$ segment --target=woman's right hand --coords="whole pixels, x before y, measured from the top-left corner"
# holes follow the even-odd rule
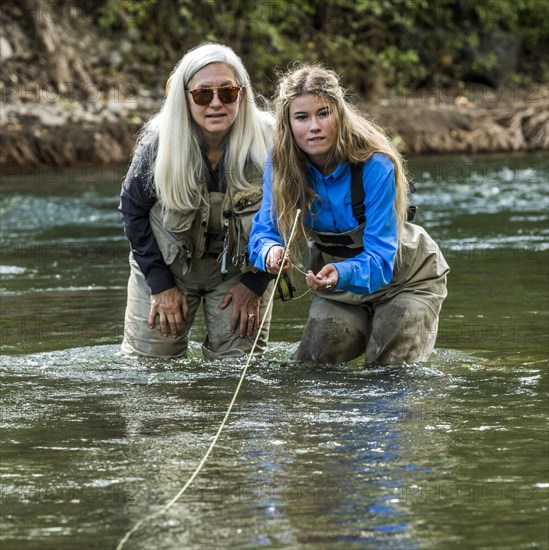
[[[167,336],[170,334],[174,338],[181,334],[183,329],[183,320],[187,317],[188,306],[186,297],[176,286],[160,293],[151,295],[151,305],[148,322],[149,328],[154,329],[157,314],[160,320],[160,326],[163,336]]]
[[[281,269],[283,273],[284,272],[288,271],[290,267],[290,260],[288,256],[284,258],[284,248],[279,245],[273,245],[269,250],[266,260],[266,268],[269,273],[277,275]],[[284,259],[284,264],[282,265],[283,257]]]

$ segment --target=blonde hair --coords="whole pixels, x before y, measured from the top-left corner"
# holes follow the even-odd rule
[[[149,148],[150,156],[147,160],[154,179],[154,188],[159,199],[170,209],[183,210],[197,207],[202,199],[200,183],[206,173],[200,146],[201,140],[189,110],[189,95],[185,90],[189,82],[197,72],[212,63],[224,63],[233,70],[237,85],[243,85],[247,87],[241,94],[239,110],[228,137],[225,162],[228,190],[232,193],[249,189],[253,184],[245,176],[245,166],[251,163],[262,173],[272,140],[273,118],[271,113],[259,109],[256,103],[249,76],[241,60],[231,48],[215,43],[206,43],[191,50],[182,58],[170,76],[169,91],[160,110],[144,127],[137,145],[145,141],[156,146]]]
[[[301,217],[296,236],[305,235],[304,220],[316,195],[307,180],[307,157],[295,143],[290,122],[290,105],[293,100],[304,95],[312,94],[327,102],[335,115],[337,127],[336,143],[331,153],[330,161],[338,162],[363,163],[375,152],[380,152],[388,156],[394,165],[396,184],[395,208],[399,238],[407,216],[408,184],[405,174],[403,159],[382,130],[364,116],[353,106],[344,99],[345,90],[341,87],[338,75],[334,72],[317,65],[305,65],[288,73],[279,83],[277,96],[275,100],[275,135],[272,159],[273,165],[273,185],[274,207],[280,236],[287,236],[295,216],[296,209],[301,209]]]

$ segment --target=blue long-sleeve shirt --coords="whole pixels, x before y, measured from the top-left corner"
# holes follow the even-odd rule
[[[359,294],[370,294],[391,281],[398,244],[396,212],[394,206],[396,191],[394,168],[391,160],[383,153],[375,153],[365,164],[363,170],[364,199],[366,222],[363,237],[364,251],[356,256],[334,264],[339,274],[336,289],[349,291]],[[313,230],[325,232],[342,233],[356,228],[359,224],[353,214],[351,195],[351,172],[349,163],[341,163],[331,174],[324,176],[310,163],[308,167],[308,182],[317,196],[305,218],[305,225]],[[275,217],[272,211],[272,162],[269,158],[263,180],[263,199],[261,208],[255,216],[249,244],[250,259],[257,269],[266,270],[266,259],[271,246],[284,244],[278,232]]]

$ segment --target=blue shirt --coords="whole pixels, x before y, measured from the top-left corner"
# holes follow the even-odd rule
[[[370,294],[391,281],[398,244],[396,211],[394,206],[396,191],[394,167],[391,160],[383,153],[375,153],[363,166],[363,182],[365,193],[365,206],[366,224],[363,237],[364,251],[353,257],[334,264],[339,276],[336,289],[350,291],[357,294]],[[305,225],[313,230],[325,232],[340,233],[355,229],[359,224],[352,212],[351,187],[351,172],[349,163],[340,163],[331,174],[324,176],[310,163],[308,167],[308,183],[317,195],[305,220]],[[262,206],[255,216],[249,243],[250,258],[255,267],[265,271],[267,254],[272,246],[284,244],[278,232],[275,215],[271,212],[272,202],[272,162],[269,158],[264,175]]]

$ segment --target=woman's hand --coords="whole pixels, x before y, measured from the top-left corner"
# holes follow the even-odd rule
[[[289,270],[290,266],[290,261],[288,255],[284,259],[284,263],[282,266],[282,260],[284,256],[284,248],[279,245],[273,245],[270,249],[267,255],[266,262],[266,266],[267,272],[272,274],[277,275],[279,271],[285,272]]]
[[[231,332],[235,332],[239,328],[239,337],[250,336],[259,328],[260,321],[259,316],[260,296],[258,295],[243,284],[239,282],[228,290],[223,299],[220,305],[221,310],[225,308],[232,302],[233,303],[230,328]]]
[[[167,336],[170,334],[174,338],[181,334],[183,329],[183,321],[187,315],[188,307],[185,295],[176,287],[175,287],[159,293],[151,295],[151,305],[148,322],[149,328],[153,329],[155,326],[155,321],[157,314],[160,319],[160,325],[163,336]]]
[[[316,275],[310,270],[307,272],[306,281],[309,288],[315,291],[325,292],[329,292],[336,286],[339,277],[336,267],[332,264],[327,264]]]

